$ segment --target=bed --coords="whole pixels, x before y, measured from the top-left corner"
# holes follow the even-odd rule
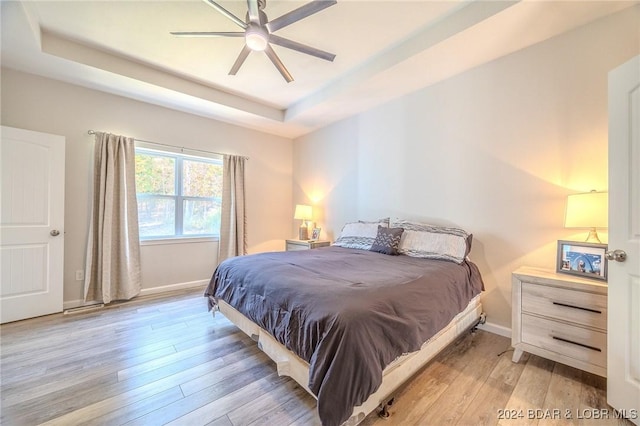
[[[404,254],[393,256],[362,248],[372,247],[372,242],[358,236],[358,245],[348,244],[305,251],[262,253],[228,259],[218,266],[205,293],[210,309],[218,310],[258,343],[262,350],[276,362],[279,374],[290,376],[317,399],[318,414],[324,426],[354,425],[392,396],[392,392],[462,332],[477,323],[482,314],[479,296],[484,287],[477,266],[464,257],[459,263],[450,259],[417,257]]]

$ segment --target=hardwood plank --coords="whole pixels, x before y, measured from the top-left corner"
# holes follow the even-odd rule
[[[223,368],[217,369],[212,369],[201,375],[188,381],[183,381],[180,385],[183,394],[186,397],[208,388],[231,377],[247,371],[254,366],[262,364],[267,366],[270,362],[267,356],[261,352],[252,354],[248,356],[247,352],[243,351],[242,358],[236,360],[232,362],[224,361],[228,364]]]
[[[618,417],[612,407],[608,405],[606,395],[606,383],[607,379],[593,374],[583,372],[580,400],[580,405],[577,410],[576,416],[578,420],[578,425],[591,426],[596,423],[599,425],[633,426],[630,420]]]
[[[222,344],[230,344],[237,341],[237,337],[232,335],[216,339],[214,341],[210,341],[176,352],[141,363],[137,363],[123,369],[117,371],[118,381],[123,381],[133,377],[139,375],[149,372],[174,363],[180,362],[184,359],[196,356],[208,352]]]
[[[173,388],[177,388],[181,395],[183,394],[178,385],[184,381],[198,377],[205,371],[222,367],[223,363],[222,358],[217,358],[211,361],[163,378],[135,388],[128,391],[120,392],[115,395],[87,405],[51,420],[44,424],[55,425],[61,425],[78,423],[84,420],[98,418],[104,414],[128,405],[135,404],[136,402]]]
[[[184,397],[178,385],[154,394],[148,397],[137,399],[127,398],[116,398],[122,402],[115,406],[109,406],[101,403],[109,401],[105,400],[91,406],[92,412],[78,410],[71,413],[77,420],[70,420],[71,415],[65,419],[58,419],[54,422],[44,423],[45,424],[51,424],[70,425],[70,424],[91,426],[120,425],[142,416],[176,401]],[[100,409],[96,406],[100,404]]]
[[[270,389],[274,386],[270,382],[263,379],[270,374],[275,374],[273,367],[260,363],[246,370],[241,374],[231,375],[224,380],[190,395],[186,396],[180,400],[152,412],[126,424],[131,425],[139,425],[143,426],[169,423],[190,413],[208,404],[213,403],[244,387],[257,382],[261,380],[260,385]],[[227,412],[218,412],[213,415],[209,416],[206,421],[204,417],[194,423],[196,424],[203,424],[216,419]]]
[[[317,411],[314,405],[314,410],[308,412],[302,416],[299,417],[290,423],[289,422],[289,426],[322,426],[321,422],[318,416]]]
[[[579,407],[581,390],[581,384],[582,372],[574,368],[556,362],[552,375],[547,394],[539,415],[538,425],[542,426],[561,425],[572,425],[577,424],[577,420],[575,416],[575,407]]]
[[[104,337],[106,332],[112,334],[122,330],[132,333],[136,333],[138,327],[147,325],[167,316],[161,312],[156,312],[154,316],[142,317],[134,308],[140,303],[135,299],[129,302],[134,306],[128,309],[120,308],[121,304],[114,307],[106,307],[101,310],[80,314],[68,315],[58,314],[17,322],[22,324],[12,323],[0,326],[4,339],[11,344],[2,354],[3,359],[15,352],[30,351],[34,341],[33,332],[37,331],[37,336],[42,338],[36,341],[57,345],[66,341],[66,334],[59,331],[64,330],[72,330],[74,335],[83,336],[85,341],[95,341],[97,337]],[[179,303],[189,303],[188,300]],[[28,327],[23,324],[28,322]],[[90,321],[85,320],[90,317]]]
[[[531,355],[527,361],[524,361],[525,365],[524,369],[511,395],[504,408],[510,415],[497,423],[502,426],[513,425],[515,420],[510,417],[514,417],[518,425],[536,425],[538,421],[535,415],[531,415],[531,410],[542,407],[546,396],[555,362],[533,355]]]
[[[497,354],[507,349],[509,343],[499,336],[488,334],[483,339],[484,345],[480,346],[476,352],[472,362],[470,362],[462,368],[460,373],[435,402],[431,404],[430,408],[420,419],[418,424],[452,424],[458,421],[476,395],[499,360]]]
[[[272,408],[267,410],[253,421],[245,425],[250,426],[275,425],[287,425],[310,413],[315,415],[316,411],[316,400],[301,387],[291,380],[285,383],[293,385],[293,389],[288,399],[284,398],[279,404]],[[240,425],[236,423],[235,426]]]
[[[229,414],[233,407],[241,406],[248,406],[261,396],[273,390],[274,384],[267,376],[260,379],[252,381],[246,385],[236,390],[230,392],[226,392],[225,395],[194,410],[182,416],[167,424],[169,426],[178,426],[199,423],[207,423],[216,419],[222,414]],[[276,375],[275,371],[272,375]]]
[[[458,423],[460,424],[489,425],[497,425],[499,418],[499,410],[503,408],[508,401],[524,369],[525,363],[513,363],[508,355],[503,354],[499,358],[498,362],[485,382],[480,388],[478,393],[466,410]]]
[[[0,423],[5,424],[16,424],[19,420],[20,424],[39,424],[51,418],[54,418],[64,414],[84,404],[84,395],[91,390],[104,388],[110,384],[117,383],[117,379],[114,373],[100,376],[94,378],[78,380],[71,386],[54,391],[50,394],[40,389],[36,398],[31,398],[29,394],[29,389],[25,389],[18,394],[11,394],[12,399],[14,400],[22,395],[25,397],[25,402],[15,403],[11,405],[6,405],[4,399],[2,402],[2,413],[0,419]],[[70,402],[74,403],[71,407],[66,404]]]
[[[9,407],[15,405],[23,407],[29,407],[34,404],[44,403],[55,394],[76,394],[85,382],[98,380],[106,376],[111,379],[102,382],[102,387],[94,390],[97,398],[108,396],[107,384],[113,383],[113,377],[117,383],[117,375],[118,365],[114,366],[110,364],[101,365],[97,364],[96,368],[86,368],[67,375],[65,379],[58,377],[54,380],[33,386],[27,386],[31,383],[25,383],[24,392],[11,392],[8,397],[3,398],[3,405]],[[197,355],[178,360],[174,364],[170,364],[133,377],[125,386],[131,386],[131,383],[137,383],[138,386],[171,374],[181,369],[187,368],[220,357],[238,347],[238,342],[234,342],[227,345],[218,352],[201,353]],[[82,398],[88,398],[91,393],[82,391]],[[3,393],[12,390],[10,389],[3,389]],[[79,402],[75,399],[74,404]]]
[[[252,359],[242,358],[236,363],[242,365],[240,369],[234,364],[225,365],[223,359],[218,357],[207,363],[196,363],[193,367],[157,380],[152,380],[146,384],[124,392],[108,388],[99,390],[103,398],[112,393],[116,393],[113,397],[107,398],[71,412],[66,415],[57,418],[49,423],[62,425],[79,423],[82,419],[97,418],[114,410],[119,410],[123,412],[138,411],[137,405],[132,407],[136,402],[152,396],[165,390],[178,387],[181,397],[185,397],[180,388],[183,383],[198,379],[212,370],[217,373],[215,380],[211,380],[209,386],[214,385],[241,371],[249,370]],[[132,384],[121,382],[118,387],[126,389]],[[146,413],[141,413],[131,419],[139,417]],[[262,362],[266,356],[262,355]]]
[[[226,415],[223,416],[206,424],[205,426],[234,426]]]
[[[70,362],[78,363],[94,358],[100,354],[109,360],[115,357],[124,358],[131,355],[123,349],[131,345],[131,340],[135,340],[138,347],[148,350],[157,349],[169,346],[178,338],[183,339],[188,339],[195,334],[199,335],[206,334],[206,329],[188,329],[181,324],[181,328],[172,332],[162,331],[154,331],[149,328],[143,331],[138,330],[134,333],[109,333],[96,337],[92,336],[88,338],[86,334],[72,332],[63,333],[67,338],[60,343],[49,339],[45,336],[39,336],[25,352],[5,358],[2,363],[4,368],[10,368],[15,364],[24,365],[38,365],[45,363],[52,366]],[[70,343],[74,344],[75,351],[70,354],[67,347]],[[108,346],[104,342],[109,342]]]
[[[134,376],[129,379],[112,385],[94,389],[75,398],[65,398],[57,397],[57,399],[64,402],[64,406],[70,411],[69,415],[60,417],[57,424],[70,424],[78,421],[78,418],[82,418],[95,416],[154,394],[163,390],[198,378],[212,370],[216,371],[223,368],[225,362],[222,356],[238,348],[239,343],[227,344],[216,340],[211,346],[222,345],[223,349],[181,360],[177,362],[140,375]],[[64,413],[56,412],[57,417]],[[244,350],[244,346],[240,344],[240,349]],[[245,357],[244,353],[238,356]],[[71,390],[69,393],[74,394]]]
[[[267,423],[265,417],[266,413],[280,406],[283,401],[287,401],[291,399],[296,388],[305,391],[293,381],[288,379],[283,381],[282,386],[277,386],[270,392],[262,394],[253,400],[251,404],[235,408],[228,412],[227,415],[233,425],[246,425],[259,420],[263,424]]]

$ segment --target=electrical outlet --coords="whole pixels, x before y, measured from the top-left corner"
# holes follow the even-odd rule
[[[76,281],[80,281],[84,280],[84,271],[82,270],[77,270],[75,274],[75,277]]]

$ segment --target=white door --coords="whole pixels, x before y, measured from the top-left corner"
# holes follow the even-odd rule
[[[608,345],[607,398],[610,405],[624,413],[636,424],[640,423],[640,237],[640,55],[609,73],[609,252],[608,273]]]
[[[4,323],[63,311],[64,185],[65,137],[1,126],[0,161],[0,322]]]

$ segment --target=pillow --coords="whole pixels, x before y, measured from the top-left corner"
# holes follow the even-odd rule
[[[453,261],[459,264],[463,262],[471,249],[472,235],[461,229],[456,228],[432,225],[402,220],[397,220],[390,225],[393,227],[400,227],[404,229],[398,251],[399,253],[414,257],[448,260]]]
[[[404,229],[402,228],[390,228],[378,226],[377,235],[370,249],[370,251],[378,252],[383,254],[392,255],[398,255],[398,249]]]
[[[373,221],[366,221],[360,220],[357,222],[362,223],[377,224],[381,224],[386,227],[389,227],[390,222],[390,218],[388,217],[384,218],[383,218]]]
[[[383,220],[375,222],[364,222],[362,221],[349,223],[345,224],[339,236],[333,244],[334,246],[366,250],[370,249],[377,235],[378,226],[387,227],[389,226],[389,220]]]

